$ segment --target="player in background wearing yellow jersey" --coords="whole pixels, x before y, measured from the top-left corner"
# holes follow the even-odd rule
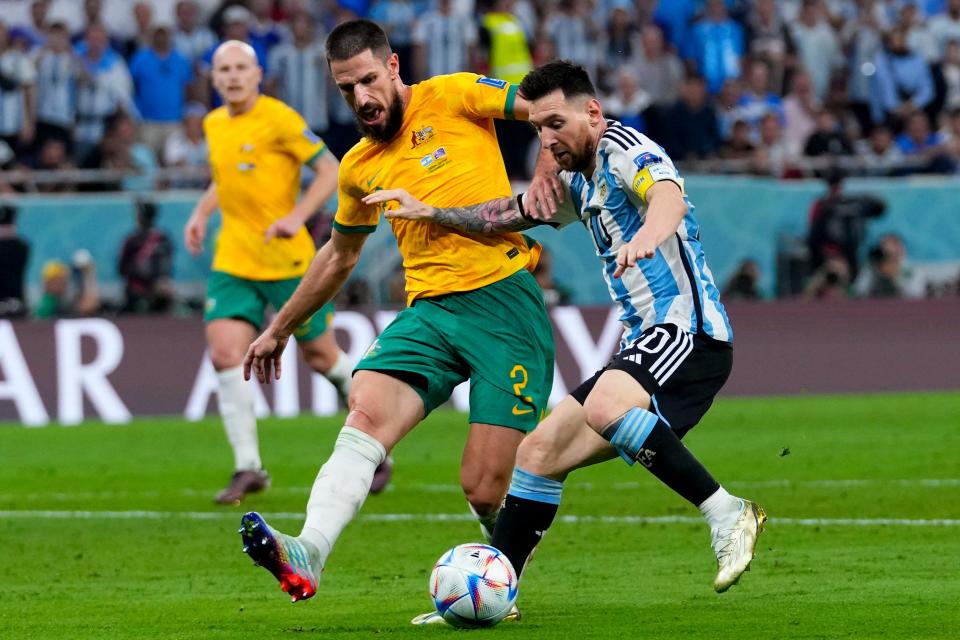
[[[247,513],[240,522],[245,552],[274,575],[294,601],[311,597],[336,539],[363,504],[375,469],[391,449],[433,409],[447,401],[455,385],[470,379],[470,428],[462,456],[460,485],[485,531],[491,531],[511,477],[517,446],[545,410],[553,375],[553,340],[542,294],[528,269],[536,263],[537,251],[517,232],[489,235],[464,232],[423,221],[390,220],[404,263],[409,306],[384,330],[355,369],[347,419],[331,455],[318,473],[307,506],[306,520],[299,538],[272,530],[257,513]],[[510,188],[494,130],[493,118],[527,118],[528,104],[508,82],[467,73],[439,76],[409,87],[399,78],[399,63],[380,27],[364,19],[342,23],[327,36],[327,56],[335,83],[354,112],[365,137],[343,157],[339,178],[339,204],[331,240],[321,248],[296,292],[247,352],[243,368],[264,383],[280,373],[280,358],[290,335],[298,324],[333,297],[356,265],[366,237],[377,225],[383,209],[361,199],[376,190],[397,186],[450,205],[482,202],[496,196],[509,197]],[[540,207],[551,207],[544,187]]]
[[[219,408],[235,458],[235,471],[228,486],[214,498],[218,504],[238,504],[246,494],[267,488],[270,478],[261,465],[252,391],[242,378],[243,355],[260,328],[267,303],[279,309],[293,291],[313,258],[315,246],[303,223],[334,193],[339,163],[307,126],[302,117],[283,103],[258,92],[262,74],[251,46],[239,41],[228,41],[218,48],[213,59],[212,81],[226,103],[206,116],[204,127],[210,150],[213,181],[197,205],[184,230],[187,249],[196,256],[201,252],[210,216],[219,208],[223,215],[223,227],[217,241],[206,303],[206,335],[212,362],[217,373]],[[345,399],[349,391],[352,364],[337,346],[330,323],[334,309],[330,304],[311,317],[305,318],[294,331],[308,365],[328,378]],[[299,202],[301,165],[305,163],[315,171],[314,178]],[[389,470],[385,463],[380,478],[385,483]]]

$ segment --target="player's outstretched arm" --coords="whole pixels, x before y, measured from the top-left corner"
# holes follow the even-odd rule
[[[315,255],[308,270],[292,295],[279,311],[265,331],[250,345],[244,360],[244,377],[249,380],[252,372],[261,383],[268,383],[281,376],[281,356],[291,333],[317,310],[332,299],[349,277],[358,261],[367,234],[343,234],[334,229],[331,238]]]
[[[436,208],[421,202],[402,189],[378,190],[362,199],[365,204],[375,204],[396,201],[399,206],[385,211],[385,217],[392,218],[429,220],[442,225],[473,233],[494,234],[528,229],[534,227],[537,223],[525,217],[517,197],[500,198],[469,206],[448,208]]]

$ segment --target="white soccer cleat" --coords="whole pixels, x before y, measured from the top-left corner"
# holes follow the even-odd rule
[[[737,583],[743,573],[749,569],[753,557],[758,536],[763,530],[763,525],[767,518],[764,510],[760,505],[748,500],[741,500],[741,508],[732,528],[718,528],[711,531],[712,545],[717,557],[718,569],[714,584],[715,592],[722,593]]]
[[[424,625],[447,624],[441,615],[435,611],[430,612],[418,615],[411,620],[411,624],[416,625]],[[521,613],[515,603],[509,613],[505,616],[501,622],[519,621],[521,618]]]

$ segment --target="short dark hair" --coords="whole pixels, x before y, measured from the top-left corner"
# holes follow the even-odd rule
[[[326,42],[326,54],[328,61],[341,61],[350,59],[368,50],[380,57],[387,58],[392,52],[386,34],[380,26],[370,20],[358,19],[345,22],[337,26],[329,35]]]
[[[522,81],[519,88],[519,93],[526,99],[531,101],[539,99],[559,89],[566,99],[583,96],[596,97],[596,90],[586,70],[582,67],[566,60],[555,60],[540,66],[527,74]]]

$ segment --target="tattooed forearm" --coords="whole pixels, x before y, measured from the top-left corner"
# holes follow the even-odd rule
[[[515,197],[497,199],[474,205],[464,207],[442,208],[434,208],[433,220],[440,224],[469,232],[489,234],[494,233],[525,230],[535,226],[533,222],[523,217]]]

